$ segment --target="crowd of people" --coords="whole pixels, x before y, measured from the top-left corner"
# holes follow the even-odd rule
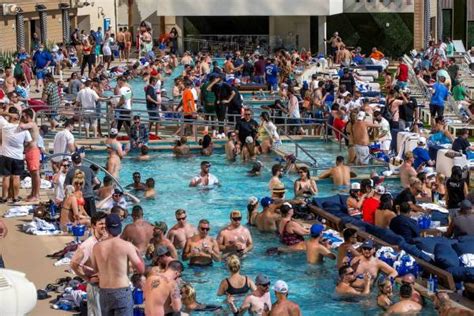
[[[52,166],[54,173],[54,202],[59,208],[59,228],[66,233],[74,225],[90,226],[90,236],[80,244],[71,261],[71,269],[87,283],[87,307],[92,315],[132,315],[134,306],[131,284],[145,293],[144,310],[147,315],[171,315],[182,312],[227,310],[238,315],[247,311],[255,315],[301,315],[300,306],[288,298],[290,291],[287,283],[259,273],[255,279],[241,273],[241,264],[254,248],[251,230],[242,224],[243,214],[238,210],[231,210],[228,223],[214,238],[209,235],[212,219],[201,219],[195,226],[188,222],[186,209],[175,210],[176,222],[169,230],[166,222],[148,223],[138,197],[113,184],[120,175],[121,161],[131,150],[140,151],[139,161],[151,160],[148,150],[153,128],[157,137],[168,112],[179,112],[184,122],[174,133],[181,136],[172,150],[178,158],[192,154],[186,135],[198,136],[198,121],[204,121],[200,155],[213,155],[213,139],[225,139],[225,156],[228,161],[254,162],[250,176],[260,176],[263,165],[257,156],[269,154],[281,144],[278,126],[287,118],[292,134],[306,134],[305,118],[310,118],[317,134],[322,133],[321,121],[333,127],[334,139],[346,142],[349,155],[336,157],[334,166],[320,173],[318,179],[292,155],[285,156],[282,163],[270,165],[272,176],[268,184],[269,197],[248,199],[247,225],[263,233],[278,234],[279,247],[273,250],[278,253],[305,252],[308,264],[318,264],[325,260],[335,260],[339,277],[334,291],[344,297],[369,296],[378,287],[377,304],[389,313],[412,313],[421,311],[425,304],[411,273],[400,277],[395,269],[375,256],[376,246],[370,239],[357,246],[357,231],[348,227],[342,233],[343,241],[335,255],[323,233],[325,226],[318,222],[309,226],[300,219],[316,219],[309,206],[312,198],[318,195],[318,181],[329,177],[338,190],[349,190],[348,213],[370,224],[389,229],[410,243],[421,233],[412,215],[429,212],[419,202],[445,202],[448,209],[459,210],[459,214],[452,217],[445,236],[474,235],[472,205],[474,194],[469,194],[466,177],[459,166],[453,167],[449,178],[435,172],[436,160],[430,151],[450,143],[454,152],[467,154],[472,148],[468,141],[469,131],[464,129],[457,138],[449,133],[443,116],[448,96],[452,95],[467,122],[471,119],[471,102],[461,81],[459,67],[452,58],[452,42],[432,43],[425,51],[415,54],[412,65],[400,58],[395,74],[385,69],[383,90],[387,95],[369,96],[358,87],[359,75],[352,71],[352,66],[382,60],[385,55],[374,47],[366,59],[359,48],[350,51],[336,32],[329,41],[334,64],[341,64],[337,79],[315,73],[309,82],[297,85],[293,77],[300,67],[323,61],[307,52],[279,50],[270,56],[257,52],[227,52],[223,67],[208,53],[186,53],[179,59],[177,55],[177,29],[159,38],[159,47],[155,50],[150,26],[144,23],[138,33],[139,61],[129,62],[134,39],[129,29],[121,27],[116,35],[109,31],[73,31],[70,45],[61,45],[48,50],[39,42],[30,56],[23,48],[11,68],[6,68],[0,79],[0,99],[5,106],[0,113],[2,193],[0,203],[19,202],[20,179],[27,170],[31,179],[31,193],[23,199],[29,202],[39,202],[42,156],[48,153],[43,142],[49,128],[54,132]],[[397,133],[411,131],[419,135],[416,148],[398,156],[403,160],[398,167],[402,191],[394,198],[383,184],[383,177],[375,173],[360,182],[351,182],[351,164],[366,165],[375,159],[397,162]],[[196,288],[180,279],[186,263],[207,269],[217,261],[225,261],[230,276],[216,286],[217,296],[226,295],[226,307],[196,302]],[[113,121],[105,141],[108,175],[99,181],[97,165],[84,166],[84,153],[74,140],[75,114],[79,113],[88,138],[102,138],[101,121],[104,102],[110,105]],[[431,132],[424,130],[420,120],[420,104],[411,96],[409,71],[412,66],[417,77],[432,93],[430,104]],[[239,89],[241,84],[257,84],[269,90],[274,103],[265,107],[256,122],[251,107],[246,106]],[[189,179],[189,186],[209,188],[222,184],[210,171],[211,162],[202,160],[199,174]],[[126,187],[147,200],[155,197],[155,180],[151,177],[142,182],[140,172],[134,172],[132,183]],[[148,120],[134,113],[134,97],[130,81],[134,78],[143,79]],[[34,100],[30,98],[29,87],[41,92],[51,125],[37,126]],[[176,102],[164,102],[164,82],[181,63],[184,72],[175,79],[170,98]],[[298,174],[293,186],[293,199],[288,198],[281,177],[289,173]],[[437,293],[433,302],[444,313],[454,312],[446,295]],[[61,75],[65,67],[80,67],[65,84]],[[395,278],[400,282],[400,299],[395,303],[393,290]],[[118,139],[123,126],[129,142],[125,147]],[[65,114],[65,100],[73,105],[72,115]],[[5,224],[0,220],[0,239],[7,235]],[[132,223],[124,225],[130,207]],[[271,302],[270,289],[275,293],[276,301]],[[124,64],[111,64],[114,57]],[[381,155],[374,154],[375,147]]]

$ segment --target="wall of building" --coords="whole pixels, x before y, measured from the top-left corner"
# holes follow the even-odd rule
[[[143,21],[148,21],[152,26],[153,32],[153,36],[156,40],[161,32],[160,27],[160,20],[156,9],[157,7],[156,0],[148,0],[132,1],[132,6],[129,12],[128,5],[128,0],[117,0],[117,23],[118,27],[125,26],[129,27],[129,14],[131,15],[132,21],[131,29],[134,34],[138,28],[139,24]]]
[[[78,8],[78,12],[77,15],[79,20],[86,21],[78,25],[79,28],[88,31],[92,29],[96,31],[99,26],[103,28],[104,26],[104,18],[110,18],[110,25],[112,28],[113,32],[116,32],[115,27],[116,27],[115,10],[115,0],[101,0],[99,1],[93,1],[94,4],[89,6],[85,6],[81,8]]]
[[[269,16],[269,25],[270,47],[277,47],[282,44],[286,47],[290,47],[294,45],[299,49],[304,48],[308,50],[310,47],[310,17],[306,16],[302,17],[298,16]],[[278,43],[280,40],[282,43]]]
[[[392,12],[403,13],[412,13],[414,9],[414,0],[400,0],[396,1],[386,0],[381,2],[378,0],[369,1],[363,0],[358,1],[354,0],[344,0],[344,13],[388,13]]]

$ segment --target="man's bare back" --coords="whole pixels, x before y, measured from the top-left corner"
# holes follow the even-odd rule
[[[278,301],[273,304],[271,309],[270,316],[300,316],[301,312],[299,307],[296,303],[286,300],[283,302],[278,302]]]
[[[354,144],[364,146],[368,146],[369,144],[369,137],[367,128],[368,128],[367,124],[363,121],[356,121],[353,126],[352,131],[354,142]]]
[[[257,214],[255,223],[258,230],[262,232],[273,232],[277,231],[277,221],[280,217],[278,214],[274,213],[269,210]]]
[[[335,255],[331,253],[331,251],[319,242],[319,239],[310,239],[306,241],[307,262],[311,264],[315,264],[323,262],[324,255],[325,256],[327,256],[334,260],[336,257]]]
[[[393,305],[388,309],[387,314],[406,314],[411,313],[415,314],[420,311],[422,310],[422,306],[419,304],[413,301],[409,300],[403,300],[399,302],[398,302]]]
[[[127,225],[122,233],[121,238],[130,242],[137,247],[141,254],[145,253],[150,241],[153,237],[153,232],[154,228],[153,225],[142,219],[138,219],[134,223]]]

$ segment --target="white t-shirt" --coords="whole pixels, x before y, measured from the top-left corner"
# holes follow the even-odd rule
[[[299,103],[297,97],[293,95],[293,96],[290,97],[289,104],[289,114],[291,118],[295,118],[299,119],[301,116],[300,117]]]
[[[24,144],[26,142],[31,142],[32,140],[31,134],[25,130],[24,131],[19,128],[18,124],[13,124],[8,122],[5,118],[0,116],[0,126],[2,133],[2,137],[1,154],[7,157],[19,160],[23,160]]]
[[[210,186],[219,184],[217,177],[216,177],[210,173],[208,175],[208,182],[207,186]],[[202,178],[200,174],[193,178],[194,181],[197,181]],[[201,182],[198,186],[204,186]]]
[[[123,97],[125,102],[124,103],[122,106],[122,108],[127,110],[131,110],[132,92],[130,88],[126,86],[120,88],[119,92],[121,96],[122,97]]]
[[[379,123],[381,127],[381,131],[386,132],[386,135],[381,138],[380,140],[392,140],[392,136],[390,130],[390,125],[388,121],[384,118],[383,117],[380,123]]]
[[[75,139],[73,135],[68,129],[64,129],[64,130],[59,132],[55,135],[53,149],[54,147],[54,154],[63,153],[68,153],[68,144],[74,144]],[[67,157],[64,156],[58,156],[51,159],[55,162],[59,162],[63,159]]]
[[[102,49],[104,56],[110,56],[112,55],[111,48],[111,44],[115,41],[111,38],[108,38],[108,39],[104,41]]]
[[[55,185],[55,198],[60,201],[63,201],[65,196],[64,193],[64,183],[66,176],[66,174],[62,172],[60,172],[58,178],[58,183],[59,184]]]
[[[95,112],[96,102],[99,98],[98,94],[92,89],[89,87],[84,87],[86,88],[82,89],[78,92],[76,100],[81,104],[83,109],[86,111],[94,110]]]

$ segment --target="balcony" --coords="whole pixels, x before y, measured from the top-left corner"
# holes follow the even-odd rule
[[[414,4],[415,0],[344,0],[344,4],[343,9],[344,13],[414,13]]]
[[[317,2],[313,0],[294,0],[290,1],[286,0],[157,0],[157,14],[160,16],[325,16],[343,13],[343,0],[318,0]]]

